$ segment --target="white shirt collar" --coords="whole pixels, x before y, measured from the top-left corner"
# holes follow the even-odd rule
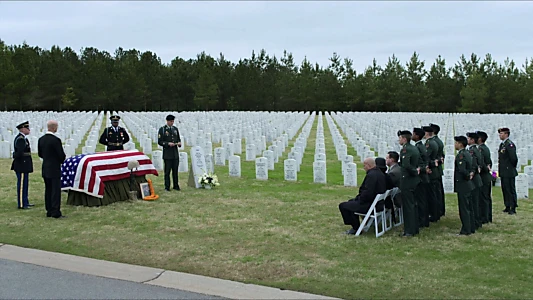
[[[50,131],[48,131],[44,134],[50,134],[54,135],[56,134]]]

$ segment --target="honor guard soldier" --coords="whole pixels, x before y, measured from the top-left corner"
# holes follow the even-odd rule
[[[123,145],[129,142],[130,138],[128,134],[124,128],[118,126],[120,117],[116,115],[110,117],[112,126],[106,128],[100,137],[99,143],[107,146],[107,151],[124,150],[124,146]]]
[[[410,131],[406,131],[398,130],[399,143],[402,147],[400,154],[400,164],[402,176],[400,180],[400,188],[402,195],[402,201],[404,224],[404,237],[411,237],[419,233],[418,208],[414,193],[420,183],[419,150],[410,143],[412,136]]]
[[[445,196],[443,186],[443,166],[442,166],[444,162],[444,144],[440,138],[439,139],[438,133],[440,132],[440,128],[441,127],[436,124],[430,123],[429,126],[433,128],[433,138],[437,144],[438,146],[437,156],[438,160],[438,167],[440,175],[439,178],[439,188],[441,204],[440,203],[441,211],[441,216],[445,216]]]
[[[29,173],[33,173],[33,165],[30,146],[30,142],[27,140],[26,136],[30,134],[29,122],[27,121],[16,126],[20,133],[15,137],[14,142],[13,162],[11,168],[16,173],[17,179],[17,199],[18,209],[27,209],[35,205],[29,203],[28,199],[28,195]]]
[[[429,190],[430,190],[428,202],[428,208],[430,216],[430,222],[437,222],[440,218],[442,214],[442,204],[440,190],[440,185],[439,178],[441,177],[440,170],[438,166],[438,160],[441,158],[438,158],[438,145],[435,140],[433,135],[434,129],[430,126],[423,126],[422,129],[424,130],[426,139],[425,145],[426,147],[428,159],[427,173],[429,174],[430,186]]]
[[[472,171],[474,188],[471,193],[472,194],[471,207],[472,213],[474,220],[474,226],[476,230],[482,227],[481,218],[479,207],[480,199],[480,195],[483,184],[481,176],[481,169],[484,168],[484,161],[482,156],[477,146],[478,135],[474,132],[470,132],[466,134],[468,144],[467,149],[472,157]]]
[[[498,158],[498,173],[501,180],[501,186],[503,194],[504,202],[506,209],[502,212],[506,212],[512,215],[516,214],[517,201],[517,197],[515,185],[515,179],[518,174],[516,169],[518,161],[516,150],[516,146],[509,138],[510,132],[509,128],[500,128],[498,131],[500,139],[502,142],[499,147]]]
[[[462,225],[459,235],[469,235],[475,232],[475,224],[472,223],[471,198],[471,192],[474,188],[472,181],[472,176],[471,172],[473,171],[472,162],[472,158],[469,152],[465,150],[467,143],[467,138],[464,136],[455,136],[455,148],[458,152],[455,158],[454,181],[454,190],[457,194],[458,200],[458,206],[460,218]]]
[[[159,129],[158,134],[158,145],[163,146],[164,174],[165,191],[170,191],[170,174],[172,171],[173,189],[180,191],[178,180],[179,154],[178,147],[181,147],[181,141],[178,128],[174,124],[175,116],[169,114],[166,118],[167,124]]]
[[[412,139],[415,143],[415,145],[419,152],[420,156],[418,166],[420,169],[420,174],[419,174],[421,181],[415,191],[415,198],[417,202],[418,210],[418,223],[420,228],[425,227],[429,227],[429,214],[428,205],[429,185],[430,181],[427,173],[428,159],[426,147],[422,143],[422,139],[425,134],[424,130],[421,128],[414,128],[413,131]]]
[[[481,191],[480,203],[479,207],[480,211],[480,215],[482,224],[492,222],[492,200],[491,196],[492,180],[492,176],[491,172],[492,164],[491,155],[490,151],[488,147],[485,143],[488,137],[486,133],[482,131],[477,131],[478,137],[478,147],[483,158],[483,162],[481,170],[481,176],[483,185]]]

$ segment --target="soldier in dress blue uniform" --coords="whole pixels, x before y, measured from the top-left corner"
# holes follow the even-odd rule
[[[124,146],[123,145],[129,142],[130,138],[128,134],[124,128],[118,126],[120,117],[116,115],[110,116],[112,126],[106,128],[99,139],[99,143],[107,146],[107,151],[124,150]]]
[[[35,205],[29,203],[28,199],[28,195],[29,173],[33,173],[33,164],[31,154],[30,143],[25,137],[30,134],[29,122],[27,121],[20,124],[15,127],[19,130],[19,134],[15,137],[14,142],[13,162],[12,163],[11,170],[15,171],[17,178],[17,204],[19,209],[27,209]]]

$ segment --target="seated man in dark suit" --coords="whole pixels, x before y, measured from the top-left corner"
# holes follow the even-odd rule
[[[367,213],[377,194],[383,194],[386,190],[386,181],[385,174],[380,170],[376,166],[375,160],[372,158],[366,158],[364,161],[364,170],[366,171],[366,175],[360,188],[359,193],[354,199],[350,199],[349,201],[340,203],[339,208],[345,225],[350,225],[353,227],[344,233],[347,234],[354,235],[359,227],[360,223],[359,216],[354,214],[354,212],[366,214]]]
[[[393,183],[393,186],[399,188],[401,176],[401,170],[399,164],[398,166],[399,157],[399,153],[395,151],[389,151],[386,157],[386,163],[389,168],[387,173],[390,177]],[[397,194],[394,199],[394,205],[397,207],[401,207],[401,194]]]

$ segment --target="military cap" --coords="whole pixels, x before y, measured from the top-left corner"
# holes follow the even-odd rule
[[[440,126],[436,124],[430,123],[429,126],[433,128],[433,132],[440,132]]]
[[[398,136],[405,135],[412,135],[410,131],[406,130],[399,130],[397,133]]]
[[[16,126],[17,129],[28,128],[30,127],[29,122],[30,121],[26,121]]]
[[[120,120],[120,116],[116,115],[114,115],[110,117],[110,120],[113,122],[118,122]]]
[[[423,129],[421,128],[414,128],[413,130],[413,134],[417,135],[418,136],[423,137],[425,133]]]
[[[422,129],[426,132],[434,132],[434,131],[433,127],[429,126],[423,126]]]
[[[463,136],[455,136],[454,139],[457,143],[458,142],[465,144],[467,143],[467,137]]]
[[[489,138],[488,137],[487,133],[486,133],[482,131],[476,131],[476,135],[477,134],[479,138],[485,139]]]
[[[475,140],[477,140],[479,136],[478,135],[476,132],[468,132],[466,135],[466,136]]]
[[[169,121],[175,120],[175,116],[173,115],[167,115],[166,120]]]
[[[503,127],[505,128],[500,128],[498,129],[498,133],[503,132],[510,133],[510,129],[508,128]]]

